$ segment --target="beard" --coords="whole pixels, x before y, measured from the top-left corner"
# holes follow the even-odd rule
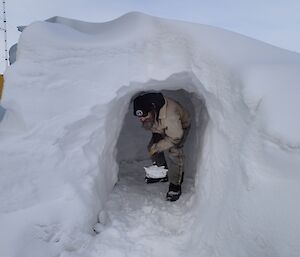
[[[147,120],[142,123],[142,127],[146,130],[151,130],[152,126],[153,128],[154,120],[150,119],[148,120]]]

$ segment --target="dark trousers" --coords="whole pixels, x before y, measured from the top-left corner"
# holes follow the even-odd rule
[[[184,134],[182,139],[180,143],[163,152],[157,153],[152,156],[152,162],[158,166],[165,166],[168,170],[169,179],[172,184],[179,185],[182,183],[183,179],[183,172],[184,174],[183,165],[184,161],[183,146],[189,131],[189,128],[184,130]],[[150,149],[152,145],[158,142],[164,138],[164,135],[156,133],[153,133],[150,141],[148,145],[148,149]]]

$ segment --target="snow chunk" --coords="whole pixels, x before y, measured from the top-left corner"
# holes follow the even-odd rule
[[[145,167],[144,168],[146,173],[146,177],[151,178],[162,178],[166,176],[168,171],[168,169],[166,169],[162,166],[152,165],[153,166]]]

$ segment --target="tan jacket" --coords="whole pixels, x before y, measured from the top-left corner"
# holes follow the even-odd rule
[[[172,99],[164,96],[165,103],[162,107],[159,112],[158,123],[156,119],[151,130],[154,133],[162,134],[166,137],[160,141],[152,146],[159,152],[164,151],[172,147],[180,142],[183,136],[184,130],[190,127],[191,119],[189,114],[179,103]]]

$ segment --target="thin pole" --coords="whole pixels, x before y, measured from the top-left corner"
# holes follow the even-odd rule
[[[5,54],[5,59],[6,69],[8,66],[8,56],[7,41],[7,33],[6,18],[5,2],[5,0],[3,0],[3,21],[4,25],[3,29],[4,31],[4,38]]]

